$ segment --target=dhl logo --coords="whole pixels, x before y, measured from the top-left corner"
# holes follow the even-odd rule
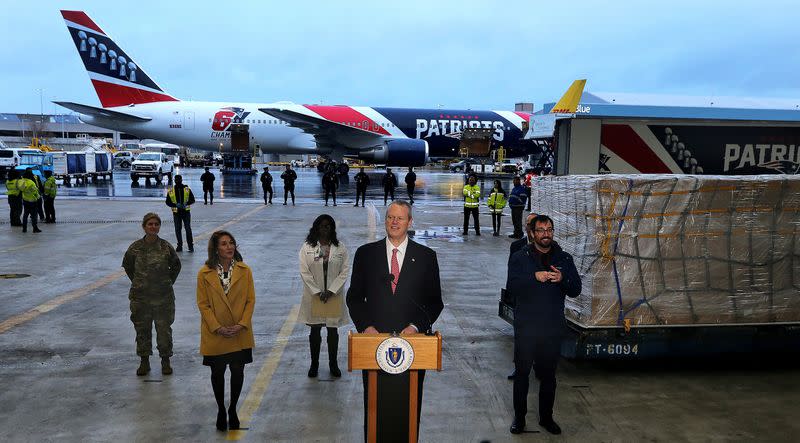
[[[575,80],[561,98],[552,109],[549,113],[576,113],[578,109],[580,99],[587,80],[585,78],[580,80]]]

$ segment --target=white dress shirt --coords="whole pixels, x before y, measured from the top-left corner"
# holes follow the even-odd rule
[[[397,257],[399,272],[401,272],[405,255],[409,240],[407,234],[402,243],[398,246],[394,246],[391,242],[387,236],[386,241],[385,239],[386,246],[387,262],[390,275],[391,273],[391,263],[393,251],[396,247],[397,251]],[[412,323],[408,326],[412,326],[418,333],[419,328]]]
[[[402,270],[405,254],[408,244],[408,238],[407,234],[402,243],[398,246],[394,246],[391,242],[388,237],[385,240],[386,246],[387,262],[388,268],[388,272],[391,273],[391,262],[394,248],[397,248],[397,259],[400,273]]]

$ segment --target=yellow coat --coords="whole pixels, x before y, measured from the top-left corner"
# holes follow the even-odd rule
[[[234,267],[229,294],[225,295],[216,269],[210,269],[207,265],[202,266],[197,277],[197,303],[201,316],[201,332],[200,351],[202,355],[209,356],[220,355],[254,347],[254,339],[252,329],[252,318],[255,301],[255,295],[254,282],[251,269],[243,263],[237,262]],[[234,337],[228,339],[213,332],[223,326],[232,326],[237,324],[244,326],[244,330]]]

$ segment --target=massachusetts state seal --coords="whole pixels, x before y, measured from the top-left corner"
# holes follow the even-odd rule
[[[399,374],[408,370],[412,365],[414,358],[413,348],[408,341],[400,337],[389,337],[379,344],[376,353],[376,359],[379,366],[383,371],[392,374]]]

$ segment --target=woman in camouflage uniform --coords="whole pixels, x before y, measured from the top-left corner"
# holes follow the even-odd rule
[[[132,243],[125,254],[122,265],[132,284],[129,293],[131,317],[136,333],[136,348],[142,362],[136,372],[140,377],[150,372],[149,357],[152,353],[152,328],[154,323],[157,335],[157,346],[162,362],[162,374],[168,375],[173,373],[169,359],[172,355],[173,345],[171,325],[174,321],[175,309],[175,299],[172,287],[181,269],[181,263],[172,245],[167,241],[158,237],[161,224],[161,218],[156,213],[148,213],[143,217],[142,226],[145,233],[144,237]]]

